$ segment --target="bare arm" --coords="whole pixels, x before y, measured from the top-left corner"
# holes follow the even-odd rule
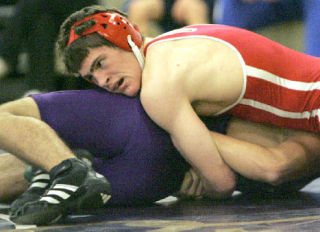
[[[205,126],[193,111],[191,107],[187,102],[174,104],[175,103],[170,102],[170,106],[165,104],[170,100],[162,95],[152,95],[153,97],[144,92],[142,95],[142,101],[146,110],[154,121],[170,133],[173,142],[176,147],[184,157],[203,177],[205,181],[204,185],[207,190],[218,197],[222,197],[229,196],[233,191],[235,183],[235,178],[234,174],[221,158],[208,130]],[[169,96],[167,92],[164,95]]]
[[[221,152],[221,155],[231,168],[250,179],[256,180],[269,183],[275,185],[302,177],[319,173],[318,168],[320,160],[320,137],[312,133],[281,128],[278,128],[237,119],[233,119],[230,124],[228,131],[228,136],[221,135],[213,132],[212,136],[215,140]]]
[[[319,173],[320,155],[320,139],[318,135],[306,132],[274,127],[252,122],[250,122],[234,118],[229,125],[228,136],[222,135],[214,132],[210,133],[217,144],[221,155],[225,161],[233,170],[250,179],[268,183],[276,186],[289,181],[296,180],[309,176],[313,176]],[[192,169],[186,175],[180,190],[179,194],[184,197],[189,196],[193,197],[203,195],[204,191],[201,180]]]
[[[300,179],[309,176],[313,176],[320,173],[319,169],[320,159],[320,137],[311,133],[277,128],[237,119],[233,119],[230,124],[227,136],[212,132],[212,137],[217,142],[221,155],[231,168],[246,177],[250,179],[268,183],[276,186],[291,181]],[[200,177],[191,169],[186,174],[178,195],[181,197],[196,197],[206,194]]]
[[[224,197],[228,196],[233,192],[235,185],[235,176],[233,172],[224,162],[221,158],[209,131],[199,118],[193,109],[189,101],[184,93],[183,88],[180,84],[177,85],[173,82],[161,81],[171,79],[164,75],[153,79],[146,84],[145,82],[141,94],[141,100],[144,107],[149,116],[161,127],[168,131],[175,146],[187,161],[195,168],[197,173],[201,175],[205,180],[204,185],[207,191],[218,197]]]

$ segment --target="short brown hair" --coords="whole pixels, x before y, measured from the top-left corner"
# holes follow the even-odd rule
[[[92,5],[84,8],[71,14],[63,23],[60,28],[59,34],[56,47],[58,55],[62,60],[67,72],[77,74],[80,68],[83,61],[89,53],[89,49],[99,47],[101,46],[118,47],[97,33],[88,34],[88,35],[81,37],[67,46],[69,40],[71,27],[77,22],[89,16],[102,12],[116,12],[126,17],[125,14],[115,9],[108,9],[100,5]],[[95,22],[92,19],[81,24],[74,28],[75,33],[80,34],[84,31],[93,26]]]

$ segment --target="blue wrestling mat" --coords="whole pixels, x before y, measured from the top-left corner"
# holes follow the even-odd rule
[[[114,207],[81,215],[73,215],[63,219],[57,224],[43,227],[16,225],[8,220],[7,214],[8,210],[8,205],[0,205],[0,231],[38,231],[55,232],[92,231],[96,232],[103,231],[109,231],[144,232],[148,231],[157,232],[185,232],[189,231],[232,232],[261,231],[276,232],[288,231],[293,232],[310,231],[320,231],[320,178],[305,187],[301,192],[294,194],[289,194],[285,196],[273,197],[254,198],[239,194],[228,200],[222,201],[199,200],[195,201],[177,201],[172,198],[168,198],[157,204],[151,206],[127,207]]]

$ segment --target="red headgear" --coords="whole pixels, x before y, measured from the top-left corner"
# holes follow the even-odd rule
[[[142,44],[142,37],[137,27],[132,25],[126,18],[115,12],[102,12],[87,17],[82,20],[75,23],[71,28],[70,33],[70,37],[67,46],[71,44],[74,41],[83,36],[96,32],[102,36],[109,41],[122,48],[126,50],[131,51],[129,44],[127,39],[128,35],[131,35],[132,41],[140,48]],[[75,27],[91,19],[94,19],[96,23],[91,27],[83,32],[79,37],[74,31],[74,27]]]

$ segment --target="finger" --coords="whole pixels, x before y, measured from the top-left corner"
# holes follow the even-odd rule
[[[191,197],[195,197],[199,196],[197,195],[197,191],[198,187],[199,189],[200,179],[194,170],[191,169],[189,172],[191,176],[192,180],[192,183],[190,187],[189,186],[188,195]]]
[[[201,197],[202,196],[203,188],[202,181],[199,181],[198,185],[197,186],[196,192],[195,193],[196,197]]]
[[[186,172],[184,179],[179,191],[179,194],[186,194],[188,190],[192,184],[192,177],[190,173],[188,172],[190,171]]]

